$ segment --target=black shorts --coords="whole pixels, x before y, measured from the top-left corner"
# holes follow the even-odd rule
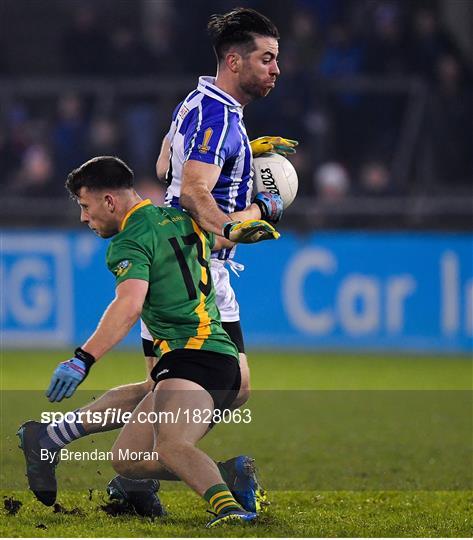
[[[233,356],[210,351],[189,349],[176,349],[163,355],[152,370],[151,377],[156,383],[166,379],[179,378],[191,381],[200,385],[212,396],[215,409],[223,410],[228,408],[235,399],[240,389],[241,381],[240,368],[237,359]]]
[[[222,326],[229,336],[232,341],[236,346],[239,353],[245,353],[244,341],[243,338],[240,321],[236,321],[234,322],[222,322]],[[157,356],[154,350],[153,342],[154,341],[142,338],[142,344],[144,356],[149,357],[155,357]]]
[[[244,343],[240,321],[236,321],[234,322],[223,322],[221,323],[224,329],[227,333],[232,341],[236,346],[239,353],[245,353]]]

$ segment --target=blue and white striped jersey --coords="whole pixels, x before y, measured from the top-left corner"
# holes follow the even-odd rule
[[[200,77],[197,89],[192,92],[178,105],[173,114],[171,126],[167,136],[171,145],[171,157],[168,175],[169,186],[166,193],[165,204],[179,208],[182,170],[184,163],[189,159],[217,165],[221,168],[221,173],[215,186],[211,192],[221,210],[226,213],[243,210],[250,204],[253,184],[252,157],[249,141],[243,121],[243,107],[231,96],[215,86],[213,77]],[[224,259],[231,257],[234,250],[223,250],[212,256]]]

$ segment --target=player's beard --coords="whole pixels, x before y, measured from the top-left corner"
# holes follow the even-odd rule
[[[261,98],[266,97],[271,90],[271,87],[266,87],[257,81],[253,80],[246,81],[242,81],[240,85],[241,89],[252,101]]]

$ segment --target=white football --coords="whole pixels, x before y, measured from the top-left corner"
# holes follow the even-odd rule
[[[295,168],[289,160],[279,154],[267,153],[253,159],[253,169],[254,173],[253,180],[253,194],[264,191],[272,193],[276,193],[280,195],[285,209],[289,207],[293,201],[297,193],[298,187],[298,177]]]

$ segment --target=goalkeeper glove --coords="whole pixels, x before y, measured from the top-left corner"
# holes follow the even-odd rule
[[[298,145],[298,141],[284,138],[282,137],[264,136],[256,139],[250,142],[253,158],[265,153],[275,153],[283,156],[296,153],[295,147]]]
[[[279,194],[267,192],[259,192],[255,197],[253,201],[259,207],[261,214],[261,219],[265,220],[272,223],[277,223],[281,219],[283,211],[283,202],[281,197]]]
[[[60,402],[64,397],[68,398],[72,396],[76,389],[85,379],[91,367],[95,362],[95,358],[90,354],[84,351],[80,348],[77,348],[74,353],[74,357],[67,361],[60,363],[54,371],[49,387],[46,393],[46,397],[48,397],[50,402]]]
[[[256,243],[265,240],[279,239],[280,235],[274,228],[272,225],[262,220],[247,220],[242,222],[236,221],[226,223],[223,227],[222,233],[225,238],[236,243]]]

